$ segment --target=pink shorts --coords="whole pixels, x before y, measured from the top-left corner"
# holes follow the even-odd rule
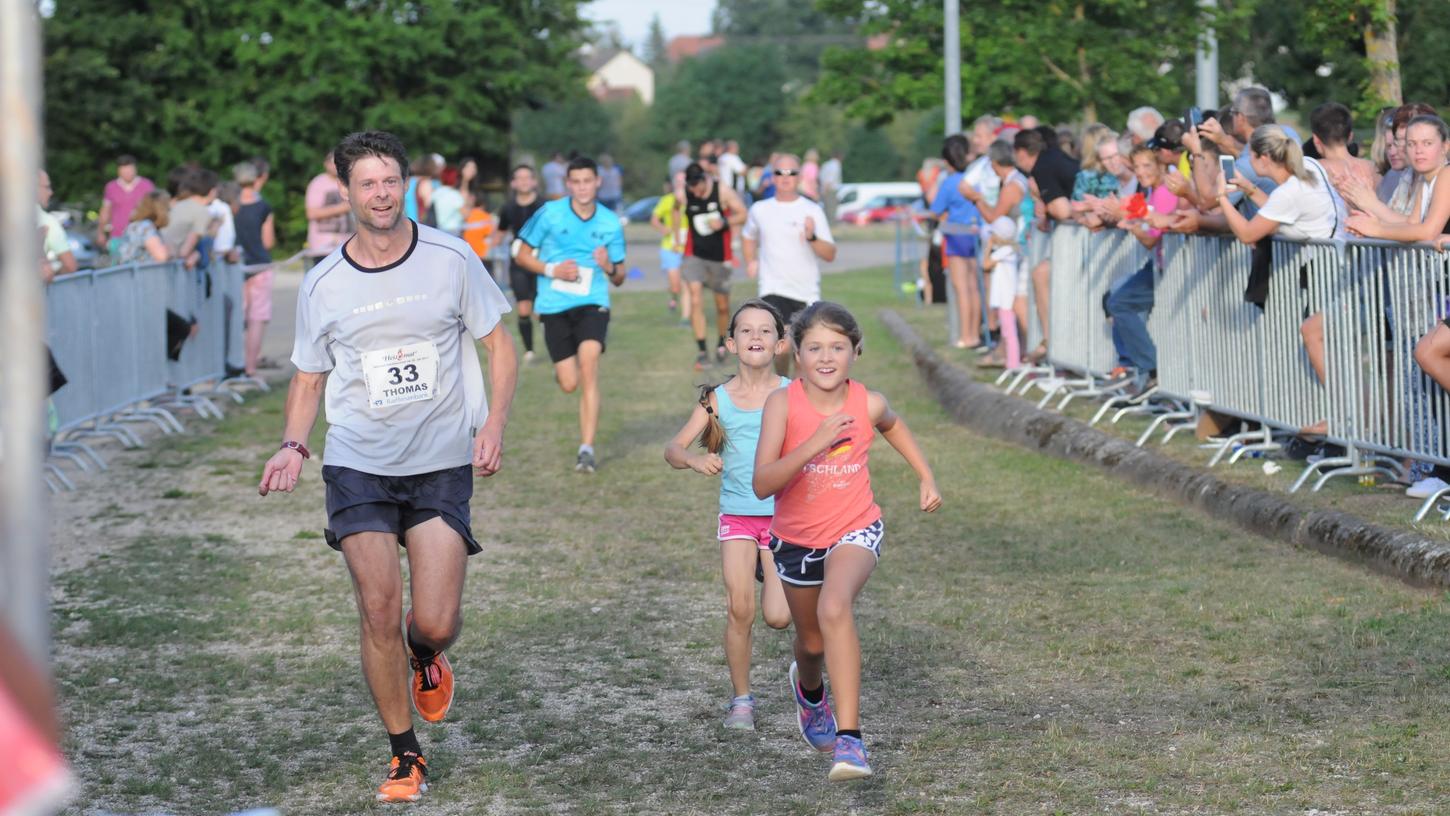
[[[245,319],[249,322],[266,322],[272,320],[272,292],[274,277],[274,270],[269,268],[252,276],[244,282]]]
[[[726,514],[720,514],[717,538],[721,541],[734,540],[754,540],[760,550],[768,550],[770,546],[770,535],[769,531],[772,516],[753,516]]]

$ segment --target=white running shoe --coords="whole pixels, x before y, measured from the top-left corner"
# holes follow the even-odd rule
[[[1406,490],[1406,495],[1411,498],[1426,499],[1440,491],[1450,489],[1450,485],[1439,478],[1431,476],[1422,479],[1416,482]]]

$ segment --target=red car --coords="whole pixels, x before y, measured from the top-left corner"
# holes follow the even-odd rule
[[[873,223],[890,222],[908,216],[911,209],[921,199],[904,196],[878,196],[867,203],[865,207],[850,214],[847,218],[847,222],[862,225]]]

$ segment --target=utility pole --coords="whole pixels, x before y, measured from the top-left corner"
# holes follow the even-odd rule
[[[0,0],[0,115],[5,123],[0,129],[0,322],[5,328],[0,337],[0,463],[0,619],[23,644],[38,667],[49,666],[47,501],[42,470],[47,371],[43,352],[44,305],[40,266],[41,256],[37,225],[38,174],[41,145],[39,24],[34,0]]]
[[[1196,105],[1203,110],[1217,109],[1219,96],[1219,55],[1216,31],[1211,25],[1206,28],[1203,36],[1198,45],[1195,60],[1196,90]],[[1217,0],[1200,0],[1200,7],[1205,13],[1205,17],[1211,17],[1217,11]]]
[[[948,136],[962,132],[961,112],[961,77],[959,15],[959,0],[944,0],[944,30],[945,110],[944,135]]]

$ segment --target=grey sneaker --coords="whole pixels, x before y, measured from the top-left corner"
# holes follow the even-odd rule
[[[753,695],[743,695],[732,698],[728,706],[728,713],[723,722],[723,728],[734,730],[755,730],[753,713],[755,702]]]
[[[585,451],[580,451],[577,457],[575,469],[577,472],[588,473],[594,473],[596,469],[596,464],[594,456],[591,452]]]

